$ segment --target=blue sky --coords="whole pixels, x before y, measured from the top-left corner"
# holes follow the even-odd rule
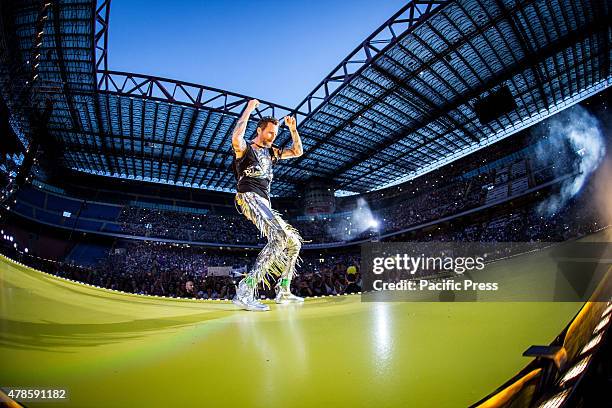
[[[196,1],[123,0],[111,2],[109,41],[109,69],[162,76],[215,87],[248,95],[290,107],[294,107],[345,57],[362,41],[405,4],[405,0],[331,0],[327,1],[221,0]]]

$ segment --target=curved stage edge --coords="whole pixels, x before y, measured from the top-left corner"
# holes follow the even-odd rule
[[[530,360],[520,355],[531,345],[552,342],[579,310],[583,302],[498,302],[428,303],[424,302],[362,303],[359,295],[307,299],[303,305],[271,305],[271,312],[256,313],[237,310],[229,301],[199,301],[127,294],[77,283],[43,273],[1,257],[0,270],[0,387],[67,389],[68,401],[25,402],[26,407],[63,407],[268,406],[310,407],[314,405],[363,407],[376,406],[414,406],[463,407],[482,399],[522,369]],[[582,239],[612,242],[612,229],[607,229]],[[537,253],[523,256],[526,263]]]

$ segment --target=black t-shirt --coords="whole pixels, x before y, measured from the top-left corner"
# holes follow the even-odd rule
[[[233,166],[233,171],[237,181],[237,192],[254,192],[267,200],[270,200],[270,185],[273,178],[272,170],[272,166],[276,163],[280,156],[275,156],[273,147],[256,149],[249,143],[245,152],[239,160],[234,154]]]

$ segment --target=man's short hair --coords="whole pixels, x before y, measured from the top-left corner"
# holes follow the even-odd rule
[[[265,129],[268,123],[271,123],[278,126],[279,122],[276,118],[268,116],[262,118],[258,121],[257,128]]]

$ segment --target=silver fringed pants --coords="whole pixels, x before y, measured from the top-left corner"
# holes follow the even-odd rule
[[[262,281],[266,287],[270,289],[270,278],[278,277],[288,285],[296,272],[296,267],[300,265],[301,261],[299,254],[303,241],[298,231],[286,222],[276,210],[272,209],[269,201],[254,192],[247,192],[243,193],[237,192],[235,199],[240,211],[248,219],[257,227],[261,235],[266,237],[268,242],[259,254],[252,269],[245,278],[249,286],[256,287]]]

